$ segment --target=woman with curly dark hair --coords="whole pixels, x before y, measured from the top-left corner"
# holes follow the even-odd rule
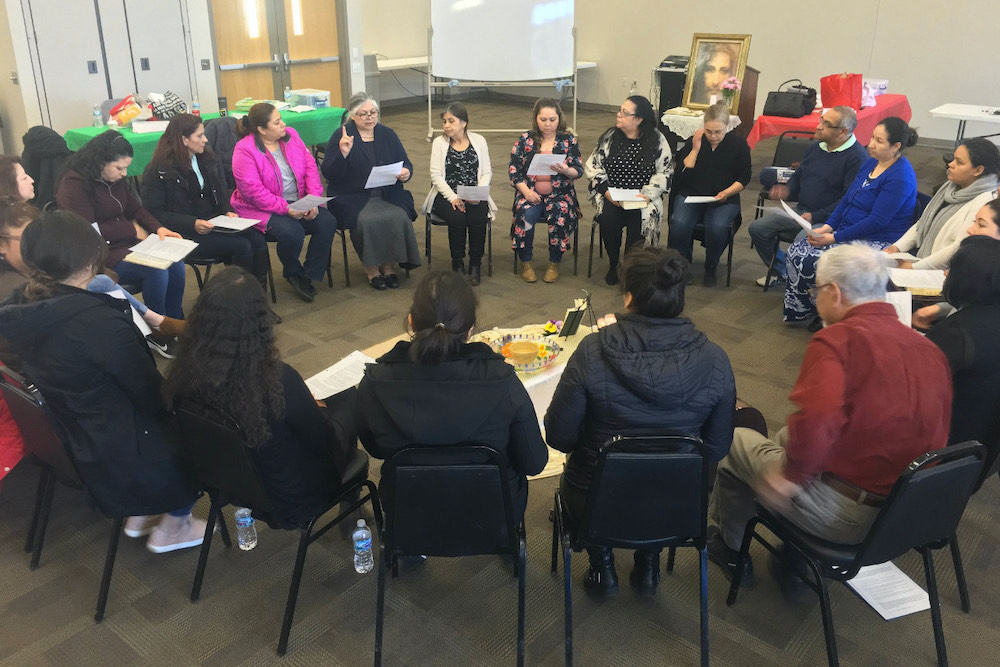
[[[246,271],[230,267],[207,283],[196,301],[181,339],[176,360],[171,364],[163,390],[168,405],[176,406],[181,399],[204,406],[207,414],[223,414],[239,426],[263,476],[264,485],[279,509],[279,520],[291,528],[312,517],[317,506],[338,495],[343,472],[350,458],[364,454],[355,449],[353,427],[336,418],[324,403],[316,401],[298,373],[281,360],[266,296],[260,284]],[[351,415],[354,406],[338,400],[345,415]]]
[[[183,319],[182,304],[185,282],[185,264],[178,261],[164,270],[123,261],[130,248],[151,233],[163,238],[181,236],[163,225],[145,209],[131,185],[126,182],[127,170],[133,159],[133,147],[118,131],[109,130],[93,138],[65,162],[67,170],[57,188],[56,197],[59,207],[76,213],[95,225],[108,244],[105,266],[115,271],[122,283],[140,283],[145,304],[154,311],[176,319]],[[161,355],[171,358],[172,339],[164,337],[154,341],[162,344]]]

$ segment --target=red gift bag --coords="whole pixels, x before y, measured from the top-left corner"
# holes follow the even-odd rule
[[[857,110],[862,109],[862,90],[863,78],[861,74],[842,73],[824,77],[820,80],[822,104],[824,108],[829,108],[842,105],[851,107]]]

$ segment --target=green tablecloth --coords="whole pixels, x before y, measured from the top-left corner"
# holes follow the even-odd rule
[[[280,113],[287,126],[295,128],[306,145],[326,144],[332,134],[339,126],[344,109],[336,107],[330,107],[299,113],[285,111]],[[120,130],[133,147],[135,157],[128,170],[128,176],[141,176],[152,157],[153,153],[162,133],[154,132],[140,134],[132,132],[128,127]],[[93,137],[107,129],[103,127],[86,127],[68,130],[64,136],[70,150],[77,151]],[[218,114],[206,113],[202,115],[205,120],[217,118]]]

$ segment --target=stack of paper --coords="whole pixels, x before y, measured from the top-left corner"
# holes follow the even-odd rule
[[[195,242],[187,239],[170,237],[161,240],[157,235],[151,235],[130,249],[132,251],[124,257],[125,261],[158,269],[165,269],[177,262],[182,260],[199,245]]]
[[[358,385],[363,377],[366,364],[375,363],[375,359],[367,356],[360,351],[356,350],[343,359],[305,381],[307,386],[314,397],[318,399],[324,399],[345,390]]]
[[[207,221],[213,224],[215,231],[226,233],[234,233],[242,231],[256,225],[259,221],[254,219],[234,217],[223,215],[219,215]]]

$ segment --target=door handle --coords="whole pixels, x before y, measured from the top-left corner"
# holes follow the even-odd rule
[[[275,53],[273,56],[273,67],[275,72],[280,72],[281,63],[280,59],[279,54]]]
[[[290,60],[289,55],[287,52],[283,54],[284,64],[284,69],[286,72],[289,71]]]

